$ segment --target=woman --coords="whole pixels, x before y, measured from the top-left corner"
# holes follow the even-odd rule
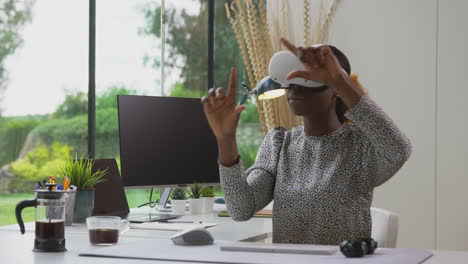
[[[326,84],[326,89],[314,89],[291,85],[286,93],[289,105],[294,114],[303,117],[304,124],[289,131],[279,128],[270,130],[261,145],[254,165],[245,172],[238,152],[235,135],[240,114],[246,107],[235,105],[236,71],[232,68],[229,88],[226,96],[221,88],[210,90],[208,96],[202,99],[206,116],[218,142],[221,185],[223,189],[229,214],[237,221],[247,220],[274,199],[273,214],[273,243],[328,244],[335,245],[344,240],[371,236],[371,220],[370,209],[374,187],[382,184],[394,175],[411,155],[411,143],[376,103],[367,96],[349,76],[350,68],[346,57],[336,48],[324,45],[318,47],[298,48],[282,38],[282,43],[304,63],[306,70],[291,72],[287,79],[302,78]]]

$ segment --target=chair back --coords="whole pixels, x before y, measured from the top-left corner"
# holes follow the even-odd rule
[[[371,207],[372,225],[372,238],[378,242],[378,248],[394,248],[396,247],[399,228],[399,215],[386,209],[378,208]]]

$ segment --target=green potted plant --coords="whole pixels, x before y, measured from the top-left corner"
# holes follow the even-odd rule
[[[63,179],[66,175],[71,183],[69,184],[76,186],[77,190],[73,214],[73,223],[81,223],[85,222],[87,217],[91,216],[94,208],[94,186],[100,182],[104,181],[104,177],[107,172],[106,170],[101,170],[93,171],[92,169],[94,162],[92,159],[82,158],[79,159],[75,157],[75,159],[68,159],[63,165],[59,166],[58,171],[59,178]]]
[[[193,214],[199,214],[203,213],[203,201],[204,200],[200,199],[201,195],[202,187],[199,183],[195,183],[191,185],[190,184],[188,193],[189,195],[189,200],[188,198],[190,213]]]
[[[206,186],[208,187],[204,187],[201,192],[201,196],[203,201],[203,212],[206,213],[210,213],[213,211],[213,207],[215,198],[215,195],[212,187],[210,186]]]
[[[171,203],[172,213],[178,215],[184,215],[186,210],[186,190],[182,188],[175,188],[171,193]]]

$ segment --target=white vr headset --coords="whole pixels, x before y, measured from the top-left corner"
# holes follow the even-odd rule
[[[292,84],[300,85],[300,86],[312,88],[323,88],[325,85],[321,83],[301,78],[294,78],[287,81],[287,77],[291,72],[305,70],[305,66],[296,55],[289,51],[281,51],[274,54],[270,60],[269,65],[269,75],[258,82],[256,88],[253,90],[244,84],[245,92],[239,104],[243,104],[249,94],[256,94],[260,100],[276,98],[285,94],[285,88],[288,88]],[[320,44],[315,45],[316,46],[320,46]]]
[[[288,74],[294,71],[300,71],[305,70],[305,66],[299,59],[296,55],[289,51],[281,51],[274,54],[271,59],[269,63],[269,75],[272,80],[280,84],[282,88],[287,88],[290,84],[294,84],[306,87],[315,88],[324,86],[324,84],[313,81],[300,78],[295,78],[288,80],[287,79]]]

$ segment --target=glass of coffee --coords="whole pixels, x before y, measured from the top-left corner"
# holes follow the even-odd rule
[[[117,244],[119,235],[129,230],[129,226],[130,224],[128,220],[124,219],[123,220],[117,216],[93,216],[86,219],[90,242],[93,245],[105,246]]]

